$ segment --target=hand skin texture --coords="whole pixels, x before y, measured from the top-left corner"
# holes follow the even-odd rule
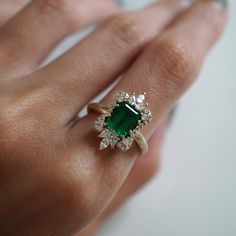
[[[0,2],[0,137],[0,235],[66,236],[70,235],[85,236],[92,236],[104,221],[108,217],[151,178],[159,170],[161,150],[168,113],[177,101],[196,79],[206,55],[223,31],[228,12],[220,1],[200,0],[194,3],[184,0],[165,0],[154,3],[144,9],[132,12],[121,11],[111,0],[34,0],[26,6],[19,1]],[[121,80],[103,100],[103,104],[109,104],[117,91],[123,91],[140,93],[147,92],[147,98],[154,120],[142,131],[149,143],[150,151],[145,157],[139,157],[139,150],[135,144],[126,154],[115,150],[97,151],[99,141],[92,129],[92,124],[97,115],[90,114],[78,120],[77,115],[84,106],[121,75]],[[96,29],[83,40],[63,55],[48,65],[39,69],[39,65],[44,61],[55,46],[67,36],[91,23],[97,23]]]

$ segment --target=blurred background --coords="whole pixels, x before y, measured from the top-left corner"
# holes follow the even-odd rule
[[[140,192],[133,198],[109,220],[99,232],[97,236],[141,236],[145,235],[152,236],[236,236],[236,230],[236,44],[236,0],[229,1],[231,16],[225,34],[211,52],[208,57],[198,81],[179,103],[178,109],[172,125],[168,131],[163,152],[162,168],[159,174]],[[52,54],[51,59],[57,56],[77,42],[87,31],[69,38]],[[126,9],[133,9],[141,7],[152,1],[148,0],[120,0]]]

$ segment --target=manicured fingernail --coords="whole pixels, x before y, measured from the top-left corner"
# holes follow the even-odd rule
[[[206,0],[214,3],[217,5],[217,6],[224,9],[228,8],[228,1],[226,0]]]

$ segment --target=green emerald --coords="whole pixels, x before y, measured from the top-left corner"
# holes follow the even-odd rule
[[[134,129],[137,126],[138,122],[141,118],[141,113],[133,106],[127,102],[121,102],[118,107],[114,108],[114,109],[111,114],[106,120],[107,128],[110,130],[115,132],[118,137],[127,136],[128,136],[130,131]]]

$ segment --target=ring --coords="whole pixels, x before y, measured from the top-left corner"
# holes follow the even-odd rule
[[[129,150],[135,140],[143,155],[148,152],[148,145],[146,140],[140,131],[144,127],[151,121],[152,117],[151,111],[147,108],[148,104],[144,102],[146,93],[141,94],[136,96],[134,92],[131,96],[125,92],[119,92],[116,96],[113,103],[108,107],[100,103],[92,103],[88,104],[88,112],[96,112],[101,115],[94,121],[94,129],[101,134],[97,136],[103,139],[100,144],[100,151],[110,146],[112,149],[116,147],[121,151],[125,151]]]

